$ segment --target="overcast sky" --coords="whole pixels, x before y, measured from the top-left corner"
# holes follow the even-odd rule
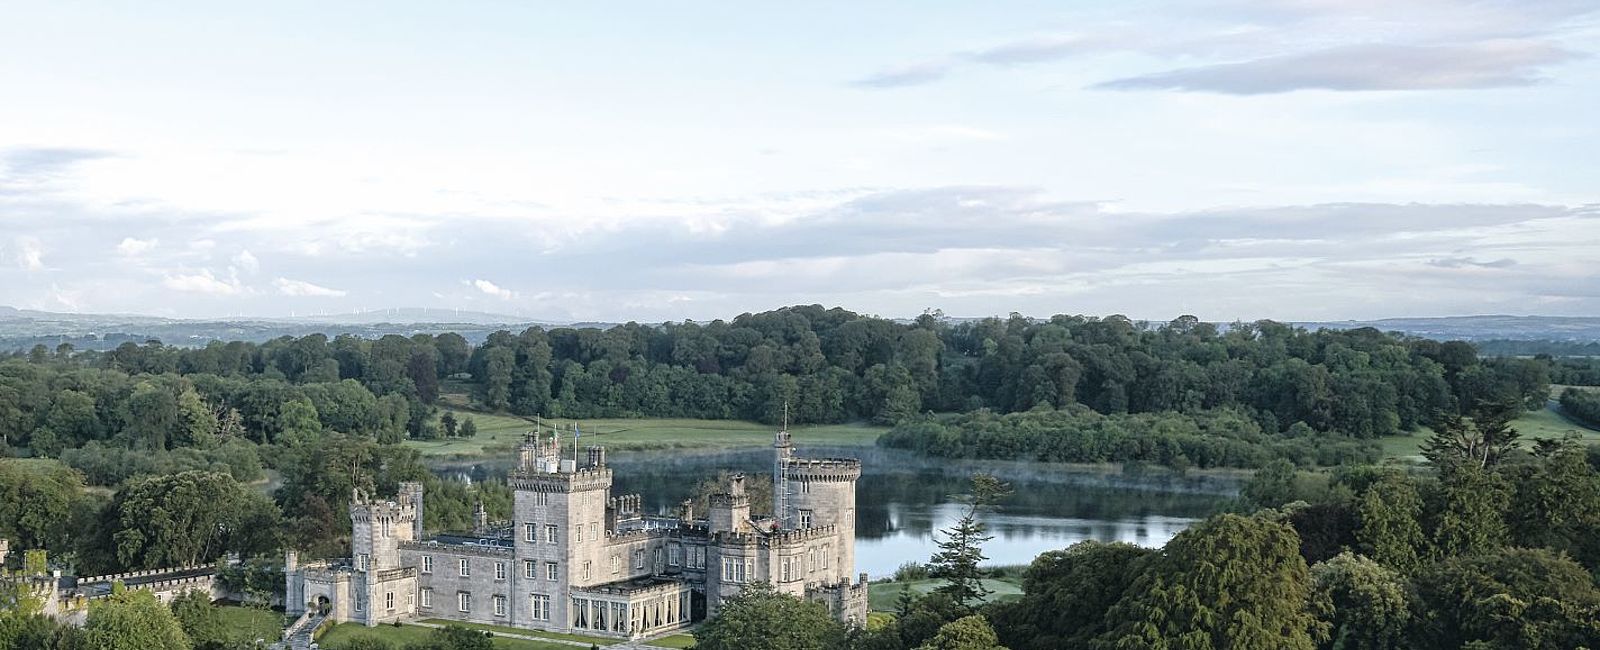
[[[0,304],[55,311],[130,312],[192,317],[326,313],[405,306],[460,308],[552,319],[665,320],[718,317],[806,302],[898,317],[937,307],[953,315],[1088,313],[1164,319],[1188,312],[1207,319],[1328,319],[1492,313],[1600,315],[1600,2],[1574,1],[1221,0],[1214,2],[640,2],[42,2],[8,6],[0,23]]]

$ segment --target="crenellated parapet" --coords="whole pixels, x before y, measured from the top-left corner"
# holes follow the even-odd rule
[[[399,544],[400,549],[443,554],[460,555],[500,559],[514,557],[514,547],[510,544],[445,544],[432,540],[426,541],[404,541]]]
[[[512,472],[508,478],[508,482],[514,490],[532,492],[559,493],[569,493],[610,488],[613,481],[613,471],[608,467],[594,467],[578,468],[571,471],[552,472],[532,471],[523,469]]]
[[[858,459],[846,458],[792,458],[787,461],[785,474],[789,480],[820,482],[850,482],[858,480],[861,475],[861,464]]]
[[[814,540],[821,540],[837,538],[840,530],[834,525],[828,525],[801,529],[788,529],[770,532],[718,532],[711,537],[716,545],[730,547],[741,546],[751,548],[780,548],[803,545]]]

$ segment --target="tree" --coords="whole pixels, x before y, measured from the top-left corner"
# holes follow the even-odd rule
[[[1423,503],[1415,484],[1402,474],[1390,471],[1361,494],[1358,510],[1359,524],[1355,535],[1363,552],[1383,565],[1408,573],[1416,568],[1425,552],[1425,540],[1420,522]]]
[[[453,438],[457,436],[458,422],[453,412],[447,410],[441,417],[440,424],[444,438]]]
[[[1311,607],[1331,630],[1326,647],[1341,650],[1382,650],[1404,646],[1412,618],[1410,607],[1411,594],[1408,583],[1398,572],[1382,566],[1369,558],[1347,552],[1311,567]]]
[[[1294,464],[1286,460],[1279,459],[1271,462],[1265,467],[1257,471],[1246,483],[1241,491],[1242,496],[1249,502],[1260,508],[1276,508],[1296,498],[1295,482],[1296,472]]]
[[[159,601],[152,592],[144,590],[127,590],[100,600],[92,601],[84,628],[88,650],[191,650],[191,643],[173,612]]]
[[[967,509],[955,525],[941,532],[943,539],[937,542],[939,549],[929,563],[931,575],[946,582],[935,590],[947,595],[958,604],[970,610],[978,605],[993,592],[984,585],[979,565],[988,558],[983,555],[982,545],[993,537],[986,534],[987,526],[977,518],[978,511],[1009,494],[1009,487],[991,474],[974,474],[971,480],[972,493],[966,496]]]
[[[309,445],[317,441],[321,436],[322,428],[316,407],[309,399],[303,397],[284,402],[277,416],[278,441],[290,447],[297,447]]]
[[[982,616],[970,615],[943,625],[934,637],[922,645],[916,650],[1008,650],[1000,646],[994,630]]]
[[[246,489],[228,474],[199,471],[147,478],[129,483],[118,492],[102,514],[95,548],[117,566],[140,569],[167,566],[187,566],[214,560],[230,549],[249,554],[264,552],[273,546],[272,534],[278,526],[276,507],[261,494]]]
[[[477,426],[474,419],[470,417],[464,417],[461,422],[459,430],[459,435],[464,438],[469,438],[474,437],[478,434]]]
[[[1517,411],[1513,409],[1487,412],[1476,418],[1467,418],[1456,415],[1444,415],[1438,418],[1433,425],[1434,433],[1425,441],[1421,453],[1436,466],[1467,464],[1483,469],[1492,468],[1507,453],[1516,448],[1519,434],[1509,423]]]
[[[1451,558],[1431,567],[1418,577],[1418,590],[1422,603],[1423,624],[1413,629],[1413,647],[1447,648],[1472,647],[1552,650],[1600,646],[1600,594],[1590,573],[1563,555],[1543,549],[1505,549],[1472,557]]]
[[[994,604],[986,613],[994,623],[1001,640],[1014,650],[1049,650],[1087,646],[1091,640],[1107,630],[1107,611],[1120,600],[1141,569],[1143,560],[1155,551],[1120,542],[1083,541],[1063,550],[1045,552],[1036,557],[1024,573],[1021,599]]]
[[[1490,552],[1504,546],[1509,539],[1504,510],[1511,495],[1504,477],[1471,463],[1458,463],[1441,467],[1438,485],[1431,496],[1432,505],[1428,508],[1436,559],[1442,559]]]
[[[831,616],[824,605],[777,592],[764,582],[745,585],[740,593],[724,601],[715,616],[703,624],[696,633],[696,649],[701,650],[820,650],[835,647],[844,637],[844,627]]]
[[[227,623],[223,620],[220,612],[211,601],[209,595],[198,590],[188,590],[176,597],[170,605],[174,616],[197,650],[231,650],[226,647],[229,640]]]
[[[1264,518],[1227,514],[1213,517],[1177,535],[1158,555],[1153,555],[1131,587],[1107,616],[1114,627],[1094,641],[1094,649],[1115,650],[1182,648],[1186,650],[1311,650],[1323,627],[1308,610],[1309,577],[1294,531],[1288,525]]]

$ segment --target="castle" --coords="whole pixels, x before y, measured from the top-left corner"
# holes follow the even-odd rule
[[[396,498],[384,501],[356,492],[350,505],[353,557],[339,561],[300,564],[292,551],[286,554],[286,608],[290,614],[325,613],[328,620],[373,625],[417,618],[432,618],[628,639],[658,636],[715,614],[722,602],[750,583],[767,582],[781,592],[824,603],[839,620],[858,625],[867,619],[867,581],[864,573],[854,579],[855,493],[861,467],[858,459],[796,457],[786,428],[775,435],[773,472],[774,516],[753,518],[743,475],[736,475],[711,500],[706,518],[697,518],[687,501],[675,517],[641,513],[639,495],[612,495],[613,474],[602,446],[587,447],[587,462],[579,467],[574,437],[572,458],[562,458],[559,433],[546,440],[536,432],[519,447],[517,465],[507,478],[514,492],[513,521],[492,527],[480,506],[475,533],[426,536],[423,529],[424,495],[421,483],[403,483]]]

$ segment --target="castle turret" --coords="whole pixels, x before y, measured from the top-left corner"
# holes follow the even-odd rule
[[[848,583],[854,568],[854,554],[856,485],[861,473],[861,462],[856,459],[834,458],[817,459],[793,458],[788,461],[786,476],[788,490],[787,501],[794,514],[790,524],[796,528],[835,526],[840,543],[833,546],[834,561],[829,564],[838,581]]]
[[[709,526],[710,533],[714,534],[726,532],[731,533],[747,532],[750,515],[750,500],[745,490],[745,478],[743,474],[734,474],[730,479],[724,493],[714,494],[710,497]]]

